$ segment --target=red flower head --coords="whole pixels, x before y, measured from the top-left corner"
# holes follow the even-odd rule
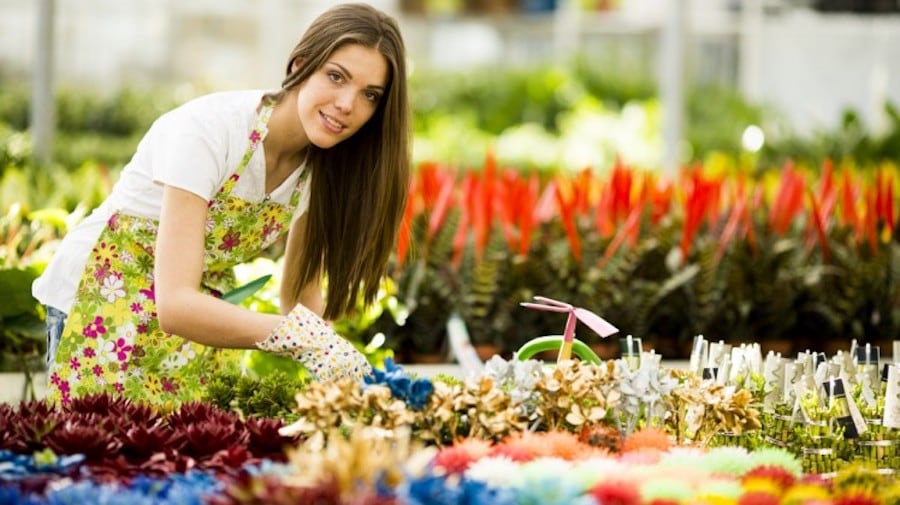
[[[589,494],[595,498],[597,502],[606,505],[639,505],[641,502],[641,496],[639,491],[633,484],[617,481],[608,481],[599,483],[589,490]]]

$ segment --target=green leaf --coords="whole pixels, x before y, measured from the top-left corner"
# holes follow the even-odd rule
[[[60,230],[67,230],[67,219],[69,214],[65,209],[59,208],[42,208],[34,211],[28,214],[28,220],[35,221],[51,225]]]
[[[35,311],[38,304],[31,294],[31,284],[37,278],[37,273],[32,269],[9,268],[0,270],[0,318],[5,318]]]
[[[267,274],[245,284],[223,295],[222,299],[236,305],[247,299],[258,291],[269,281],[272,276],[271,274]]]

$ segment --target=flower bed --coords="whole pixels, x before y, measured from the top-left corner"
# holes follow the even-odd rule
[[[271,376],[257,380],[241,377],[232,397],[214,395],[207,401],[166,408],[98,395],[79,398],[61,407],[38,401],[0,407],[0,503],[337,503],[544,504],[721,502],[726,503],[796,503],[812,501],[898,503],[900,490],[892,474],[899,468],[893,447],[898,435],[889,416],[876,423],[877,410],[862,408],[872,428],[850,438],[840,410],[813,400],[819,389],[793,388],[798,397],[769,398],[775,392],[753,366],[742,367],[726,380],[659,366],[658,354],[645,353],[634,370],[622,359],[598,365],[568,360],[551,367],[537,361],[507,361],[495,356],[481,373],[463,380],[442,375],[431,380],[409,375],[390,360],[361,386],[350,381],[330,383],[299,383],[293,399],[273,393],[271,405],[258,402],[279,382]],[[861,403],[874,392],[876,407],[885,394],[857,386],[849,390],[848,400]],[[218,377],[215,385],[236,384],[234,378]],[[277,418],[258,415],[262,411],[285,414]],[[836,355],[821,368],[844,358]],[[759,349],[748,345],[749,356]]]

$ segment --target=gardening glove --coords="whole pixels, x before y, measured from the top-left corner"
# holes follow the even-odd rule
[[[286,315],[266,339],[255,345],[261,350],[288,357],[300,362],[315,379],[321,381],[332,381],[347,376],[361,382],[364,376],[371,372],[371,368],[365,357],[348,341],[340,336],[319,316],[301,304],[297,304],[290,313]]]

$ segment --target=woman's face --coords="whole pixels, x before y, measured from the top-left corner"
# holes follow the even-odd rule
[[[330,148],[353,135],[372,117],[385,93],[388,81],[388,67],[386,59],[377,50],[355,44],[348,44],[335,51],[298,89],[297,112],[302,127],[309,141],[318,147],[325,149]]]

